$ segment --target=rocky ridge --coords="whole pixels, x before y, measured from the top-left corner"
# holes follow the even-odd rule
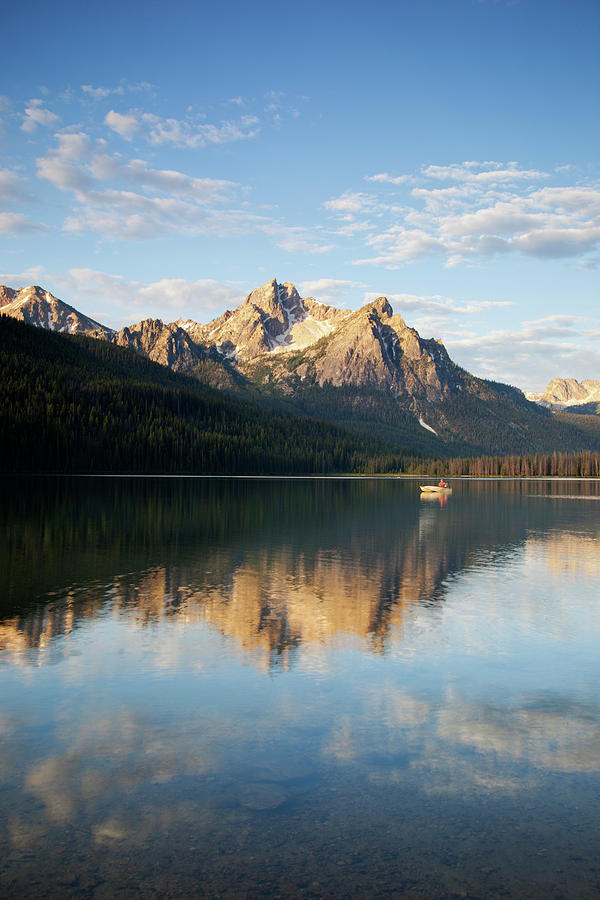
[[[529,401],[519,389],[479,379],[453,363],[441,341],[423,338],[394,311],[385,296],[374,299],[355,311],[338,309],[300,295],[293,284],[273,279],[251,292],[239,306],[206,324],[187,319],[169,323],[152,318],[115,331],[85,317],[38,286],[17,291],[0,287],[0,313],[16,316],[41,327],[86,334],[135,351],[180,373],[188,374],[216,388],[232,390],[254,400],[346,429],[368,433],[401,447],[411,447],[430,455],[443,445],[456,454],[499,453],[525,453],[534,448],[546,451],[566,442],[577,449],[597,440],[553,419],[562,413],[559,405],[546,409]],[[567,379],[567,389],[552,396],[581,403],[579,392],[599,383],[586,382],[576,391]]]
[[[424,340],[396,314],[384,296],[368,303],[356,311],[342,310],[323,304],[312,298],[301,298],[293,284],[273,279],[252,292],[236,310],[227,312],[206,325],[180,320],[175,324],[184,329],[200,345],[215,348],[222,358],[234,364],[252,381],[261,381],[280,386],[287,393],[301,383],[318,385],[370,387],[388,391],[396,397],[407,396],[428,402],[441,400],[447,392],[463,388],[461,370],[452,363],[442,343],[435,340]]]
[[[166,324],[159,319],[148,318],[136,324],[125,327],[118,331],[107,333],[99,329],[88,330],[88,336],[104,339],[119,346],[131,349],[146,356],[152,360],[179,372],[192,372],[197,362],[206,358],[206,351],[195,342],[185,330],[176,324]]]
[[[38,326],[62,332],[81,333],[132,349],[178,372],[199,375],[203,364],[210,360],[213,374],[218,369],[239,373],[251,382],[278,387],[287,395],[302,386],[373,388],[412,402],[415,412],[428,403],[440,401],[449,393],[464,389],[464,373],[453,364],[440,341],[423,339],[396,314],[384,296],[374,300],[355,311],[338,309],[311,298],[302,298],[293,284],[273,279],[250,293],[240,305],[206,324],[190,320],[167,323],[151,318],[115,331],[89,318],[37,286],[22,289],[0,288],[1,312]]]
[[[205,325],[196,322],[179,320],[176,324],[186,329],[192,338],[199,343],[214,346],[223,357],[238,362],[243,362],[265,354],[280,353],[302,349],[334,331],[338,324],[346,319],[352,313],[320,303],[312,298],[302,299],[294,285],[288,282],[280,284],[273,279],[249,294],[241,305],[234,311],[227,310],[223,315]]]
[[[36,326],[64,333],[82,333],[92,331],[96,332],[98,337],[105,337],[112,333],[112,330],[76,310],[39,286],[34,285],[16,290],[0,285],[0,315],[6,315]]]
[[[551,379],[543,393],[535,392],[525,392],[525,396],[531,401],[548,408],[566,409],[570,407],[600,402],[600,381],[586,380],[579,382],[573,378],[556,378]]]

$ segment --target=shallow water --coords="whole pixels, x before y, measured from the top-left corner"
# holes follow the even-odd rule
[[[1,897],[456,897],[594,897],[600,889],[599,833],[600,741],[600,483],[587,481],[454,481],[451,497],[421,501],[417,481],[390,479],[41,479],[4,481],[0,528],[0,888]]]

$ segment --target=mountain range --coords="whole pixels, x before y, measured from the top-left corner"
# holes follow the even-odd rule
[[[89,318],[37,285],[17,291],[0,286],[0,313],[49,330],[84,334],[134,351],[181,374],[189,375],[208,385],[283,410],[375,436],[396,447],[433,455],[548,452],[554,450],[597,449],[600,445],[600,422],[589,416],[570,416],[555,408],[567,406],[578,382],[565,381],[567,393],[551,395],[567,401],[550,402],[548,394],[527,396],[517,388],[477,378],[452,362],[441,340],[425,340],[396,313],[383,296],[354,311],[335,308],[310,297],[302,298],[293,284],[272,279],[250,293],[238,307],[205,324],[187,319],[169,323],[150,318],[116,331]],[[599,382],[584,382],[580,388],[588,399],[592,387]]]
[[[600,413],[600,381],[585,380],[580,382],[572,378],[553,378],[548,384],[543,393],[525,392],[526,397],[530,400],[551,409],[567,409],[575,413]]]

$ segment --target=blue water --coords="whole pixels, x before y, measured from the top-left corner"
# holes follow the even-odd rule
[[[592,481],[455,481],[449,499],[422,501],[414,479],[42,479],[4,483],[0,538],[0,888],[1,897],[433,897],[586,897],[599,892],[600,684],[600,483]]]

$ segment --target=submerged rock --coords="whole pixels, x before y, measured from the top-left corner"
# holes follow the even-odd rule
[[[242,786],[239,792],[239,797],[241,805],[248,809],[257,811],[274,809],[282,805],[288,798],[288,794],[276,784],[265,782],[247,783]]]

